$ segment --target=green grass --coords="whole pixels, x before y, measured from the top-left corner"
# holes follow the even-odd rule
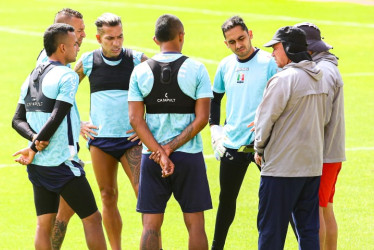
[[[269,1],[171,1],[161,0],[157,2],[144,0],[141,4],[134,1],[50,1],[42,0],[36,1],[14,0],[0,3],[0,45],[1,65],[0,69],[2,102],[0,106],[0,133],[1,139],[0,166],[0,233],[0,249],[32,249],[36,220],[31,187],[25,168],[14,164],[11,154],[27,144],[10,126],[18,98],[20,86],[35,64],[35,59],[42,47],[42,34],[46,27],[51,24],[55,13],[64,7],[70,7],[83,12],[87,36],[79,54],[96,48],[94,20],[104,12],[112,12],[121,16],[124,24],[125,46],[144,51],[151,57],[158,49],[152,40],[155,20],[162,14],[169,13],[177,15],[184,24],[186,33],[183,53],[204,61],[212,80],[219,61],[231,52],[224,46],[220,26],[231,15],[240,14],[254,33],[253,45],[261,48],[264,43],[271,39],[277,28],[303,21],[313,21],[320,27],[327,42],[335,46],[333,51],[340,59],[340,67],[345,83],[345,101],[347,162],[343,164],[343,168],[338,180],[335,201],[335,210],[339,226],[339,249],[373,249],[374,201],[371,196],[374,186],[374,162],[373,158],[374,136],[373,128],[374,119],[373,56],[374,24],[374,7],[345,3],[327,2]],[[238,199],[237,214],[228,236],[226,249],[257,249],[257,235],[256,224],[259,177],[258,170],[251,164]],[[121,171],[119,175],[120,195],[119,205],[124,224],[122,236],[123,249],[137,249],[141,232],[141,216],[135,212],[136,201],[126,176]],[[164,249],[187,249],[187,233],[178,204],[172,198],[166,211],[162,233]],[[210,243],[212,239],[219,191],[218,174],[218,162],[211,156],[210,137],[208,129],[204,129],[203,134],[207,167],[214,209],[205,213],[207,234]],[[85,242],[81,223],[75,215],[68,227],[67,235],[63,245],[64,249],[85,249]],[[89,91],[86,79],[79,88],[77,99],[82,119],[88,120],[89,102]],[[87,164],[85,168],[89,180],[92,185],[100,207],[99,195],[91,165]],[[293,236],[290,232],[284,249],[298,249]],[[79,155],[86,161],[91,161],[88,152],[84,147]]]

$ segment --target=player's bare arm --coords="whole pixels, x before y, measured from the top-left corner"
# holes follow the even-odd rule
[[[164,150],[161,146],[155,139],[148,126],[144,118],[144,112],[145,114],[144,106],[144,102],[140,101],[129,101],[129,115],[130,123],[142,142],[146,145],[151,152],[159,152],[161,156],[160,157],[160,165],[162,169],[162,177],[166,177],[172,174],[174,170],[174,165],[167,155]]]
[[[81,59],[79,59],[74,68],[74,71],[78,74],[79,78],[79,83],[83,80],[86,75],[84,74],[83,69],[83,64]]]
[[[141,62],[143,62],[149,59],[148,58],[145,54],[142,54],[141,58]]]
[[[210,98],[203,98],[196,100],[195,109],[195,118],[193,122],[183,130],[181,134],[180,134],[167,144],[163,146],[165,152],[169,155],[177,149],[186,143],[199,133],[208,123],[210,108]]]

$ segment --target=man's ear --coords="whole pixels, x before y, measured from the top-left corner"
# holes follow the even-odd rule
[[[160,46],[160,43],[154,35],[153,40],[158,46]]]
[[[101,45],[101,38],[100,34],[96,34],[96,38],[99,44],[100,43]]]
[[[248,34],[250,39],[253,39],[253,35],[252,30],[248,30]]]
[[[66,45],[62,43],[58,46],[58,50],[59,49],[61,53],[65,53],[66,49],[65,46]]]
[[[225,39],[224,42],[227,47],[228,49],[229,47],[229,45],[227,41]]]

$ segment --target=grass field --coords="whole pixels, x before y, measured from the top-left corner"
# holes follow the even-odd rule
[[[0,249],[32,249],[36,220],[31,187],[24,167],[14,164],[11,154],[26,145],[26,141],[19,136],[11,127],[11,121],[16,105],[21,84],[33,68],[37,56],[42,47],[42,35],[47,26],[52,23],[55,13],[64,7],[70,7],[83,12],[87,35],[79,54],[96,48],[94,20],[104,12],[112,12],[122,16],[124,26],[125,46],[145,52],[149,56],[155,55],[158,48],[152,41],[155,20],[162,14],[169,13],[177,15],[184,23],[186,35],[183,53],[205,63],[212,80],[219,61],[231,52],[224,46],[220,26],[227,18],[235,14],[241,15],[254,33],[253,44],[259,48],[272,37],[277,28],[303,21],[312,21],[320,27],[327,42],[334,46],[333,52],[340,58],[340,68],[345,84],[345,101],[347,162],[343,164],[343,169],[337,184],[337,192],[335,198],[335,209],[339,226],[339,249],[374,249],[374,200],[371,195],[374,189],[374,127],[374,68],[373,51],[374,29],[374,6],[366,6],[349,3],[327,2],[269,1],[225,1],[219,0],[193,1],[172,1],[162,0],[156,1],[144,0],[140,2],[130,1],[111,1],[85,0],[79,1],[16,0],[0,2],[0,52],[1,60],[0,75],[2,79],[0,88],[3,101],[0,107],[0,136],[1,140],[0,169]],[[238,202],[236,219],[231,227],[225,249],[256,249],[258,233],[256,228],[259,176],[258,170],[251,164],[242,187]],[[125,174],[119,173],[120,195],[119,205],[124,225],[122,235],[123,249],[137,249],[141,232],[141,224],[140,215],[135,212],[136,200]],[[164,249],[187,249],[187,232],[184,226],[182,214],[177,203],[172,198],[168,206],[162,231]],[[218,175],[218,163],[212,156],[209,130],[204,128],[203,134],[207,167],[214,209],[206,212],[206,229],[209,241],[212,241],[219,190]],[[82,225],[75,215],[69,225],[63,249],[86,249]],[[79,87],[77,98],[82,119],[87,120],[89,109],[89,92],[87,79]],[[93,187],[99,206],[101,204],[91,164],[85,166],[87,176]],[[298,249],[293,236],[290,232],[284,249]],[[89,151],[83,148],[79,157],[90,163]],[[82,138],[81,145],[85,145]]]

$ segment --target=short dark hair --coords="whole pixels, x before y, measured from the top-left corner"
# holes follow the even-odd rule
[[[62,40],[68,33],[69,32],[74,32],[74,28],[70,25],[63,23],[56,23],[48,27],[44,34],[43,38],[44,42],[44,46],[47,56],[51,56],[54,52],[56,52],[58,46],[62,41]]]
[[[160,42],[165,42],[173,40],[182,30],[183,32],[183,25],[179,18],[173,15],[167,14],[166,14],[159,17],[156,22],[155,29],[155,35],[156,39]]]
[[[224,36],[226,39],[225,33],[229,30],[237,26],[240,26],[244,31],[248,31],[248,29],[242,18],[238,16],[235,16],[231,17],[227,20],[224,23],[221,27]]]
[[[70,19],[73,17],[81,19],[83,19],[83,15],[78,11],[74,10],[70,8],[65,8],[56,13],[54,23],[65,23]]]
[[[96,27],[98,32],[101,33],[103,25],[104,26],[109,26],[113,27],[118,25],[122,25],[121,18],[118,16],[114,14],[110,13],[105,13],[100,16],[99,16],[95,22]]]

